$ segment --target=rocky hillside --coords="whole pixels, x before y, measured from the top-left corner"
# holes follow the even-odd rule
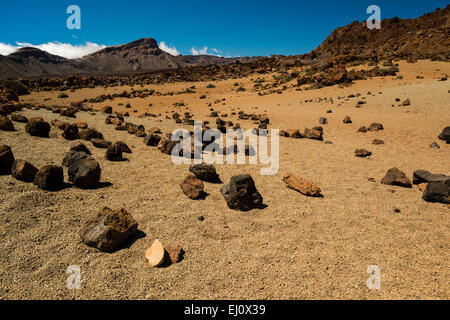
[[[416,19],[406,19],[394,18],[382,21],[380,30],[371,30],[367,28],[366,22],[356,22],[341,28],[336,29],[322,44],[311,53],[315,57],[326,57],[349,56],[366,59],[375,60],[383,58],[410,58],[414,59],[433,58],[439,58],[438,56],[448,57],[450,53],[450,4],[444,9],[438,9],[434,12],[428,13]]]

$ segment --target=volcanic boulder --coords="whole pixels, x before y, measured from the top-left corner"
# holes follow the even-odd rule
[[[173,148],[179,143],[171,140],[167,138],[162,138],[159,143],[158,145],[158,149],[163,153],[169,155],[171,155]]]
[[[79,136],[82,140],[89,141],[94,138],[100,139],[104,139],[103,134],[96,130],[97,129],[88,128],[86,129],[84,129],[80,130],[79,135]]]
[[[229,208],[236,210],[247,211],[251,210],[255,208],[262,208],[263,199],[259,192],[257,191],[253,178],[248,174],[247,174],[233,176],[230,180],[230,182],[222,186],[220,190],[226,201]]]
[[[58,166],[52,165],[42,167],[35,175],[34,183],[37,187],[43,190],[52,191],[57,191],[63,188],[64,182],[64,177],[63,168]]]
[[[406,175],[406,174],[401,171],[397,168],[393,168],[389,169],[387,173],[383,179],[381,180],[381,184],[398,186],[408,188],[412,188],[412,184],[410,180]]]
[[[85,223],[79,232],[80,235],[84,243],[90,246],[95,247],[101,251],[108,252],[116,251],[123,243],[136,233],[138,224],[133,218],[130,213],[123,209],[113,211],[109,208],[105,207],[97,214]]]
[[[15,179],[26,182],[33,182],[35,178],[36,174],[39,170],[31,164],[26,161],[22,160],[15,160],[12,167],[11,174]]]
[[[308,139],[312,139],[316,140],[323,141],[323,135],[322,131],[320,131],[316,129],[311,129],[305,128],[304,136]]]
[[[83,152],[77,152],[71,151],[67,153],[63,161],[63,165],[68,167],[68,171],[69,179],[76,187],[83,189],[91,189],[97,187],[99,183],[101,175],[101,169],[99,163],[87,154]]]
[[[89,155],[91,155],[91,153],[89,149],[81,142],[77,142],[71,145],[70,151],[83,152],[84,152]]]
[[[6,145],[0,145],[0,175],[7,175],[11,173],[11,171],[13,164],[15,160],[11,147],[10,147]]]
[[[74,140],[79,139],[79,136],[78,131],[79,133],[78,126],[75,124],[69,124],[65,126],[64,131],[62,135],[66,140]]]
[[[150,133],[144,139],[144,143],[148,146],[158,146],[158,145],[161,140],[161,136],[160,136],[156,134]]]
[[[434,182],[444,182],[448,180],[450,180],[450,178],[445,175],[441,174],[433,174],[425,170],[415,170],[413,174],[413,184],[429,183]]]
[[[40,118],[35,118],[29,120],[25,128],[25,130],[29,135],[38,137],[47,138],[49,137],[50,128],[50,124],[49,123],[44,121]]]
[[[445,141],[446,141],[447,144],[450,144],[450,126],[445,128],[444,128],[440,135],[439,134],[439,139]]]
[[[437,203],[450,204],[450,179],[448,179],[444,182],[430,182],[427,186],[425,191],[424,192],[422,197],[425,201],[430,202]]]
[[[203,181],[210,182],[217,182],[219,179],[219,177],[214,166],[211,164],[201,163],[203,164],[198,164],[192,165],[190,166],[189,171],[193,173],[197,178]]]
[[[28,119],[24,116],[16,114],[12,114],[11,116],[11,120],[14,122],[23,123],[28,123]]]
[[[96,138],[92,138],[91,141],[91,142],[95,147],[103,149],[107,149],[108,147],[112,145],[113,144],[109,141],[108,141],[101,139]]]
[[[204,194],[204,190],[203,192],[204,187],[203,182],[199,179],[192,175],[188,175],[183,181],[180,185],[184,193],[191,199],[195,200],[201,198]]]
[[[0,117],[0,130],[3,131],[15,131],[14,125],[13,124],[11,120],[6,117]]]

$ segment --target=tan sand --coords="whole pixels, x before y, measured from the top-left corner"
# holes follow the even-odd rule
[[[206,89],[207,83],[171,84],[147,87],[162,92],[177,91],[195,85],[198,93],[142,99],[118,99],[94,105],[95,109],[109,104],[117,111],[129,111],[117,103],[130,103],[139,113],[192,112],[196,119],[211,120],[207,103],[226,97],[226,105],[214,105],[215,110],[228,113],[230,120],[241,123],[244,128],[255,127],[250,121],[239,121],[230,115],[231,110],[262,113],[266,111],[271,121],[270,128],[287,129],[317,126],[320,116],[328,117],[329,124],[324,125],[324,139],[332,144],[315,141],[280,138],[280,170],[275,176],[260,176],[259,165],[217,165],[217,171],[225,183],[235,174],[251,173],[267,207],[245,213],[229,210],[220,192],[220,184],[205,183],[206,200],[193,201],[183,194],[179,185],[188,173],[188,165],[175,166],[169,157],[143,144],[141,139],[104,124],[105,114],[77,113],[77,120],[84,120],[102,132],[109,141],[125,141],[132,149],[127,162],[111,163],[105,159],[103,150],[86,143],[102,167],[102,180],[112,186],[92,191],[70,188],[54,193],[37,190],[35,186],[17,181],[10,176],[0,176],[0,259],[0,298],[5,299],[448,299],[449,265],[449,207],[425,202],[419,188],[407,189],[383,185],[379,182],[389,168],[398,167],[412,179],[412,171],[419,169],[450,175],[450,146],[436,138],[443,128],[450,125],[449,82],[437,80],[450,70],[450,65],[440,62],[422,62],[411,64],[400,62],[400,72],[404,79],[391,78],[366,80],[345,88],[335,87],[306,91],[288,90],[281,95],[275,94],[260,97],[251,90],[253,83],[249,79],[229,80],[215,83],[216,89]],[[83,223],[104,206],[127,209],[139,223],[140,236],[121,250],[111,254],[103,253],[82,243],[77,233]],[[10,145],[17,159],[24,159],[39,167],[49,164],[60,164],[71,143],[63,139],[59,130],[52,127],[51,139],[33,138],[24,133],[24,125],[15,123],[18,132],[0,132],[0,143]],[[180,244],[186,252],[183,262],[165,268],[152,268],[145,257],[145,252],[155,238],[165,245]],[[123,92],[123,88],[82,89],[70,94],[69,100],[56,99],[58,92],[36,93],[23,97],[22,101],[49,104],[63,104],[108,93]],[[286,187],[281,177],[289,171],[319,185],[325,198],[308,198]],[[150,128],[158,125],[166,134],[177,127],[174,122],[163,118],[132,118],[128,121]],[[80,265],[83,280],[81,290],[68,290],[66,269],[71,265]],[[381,270],[381,290],[369,290],[366,285],[368,265],[378,265]],[[55,119],[73,121],[47,111],[21,111],[26,117],[41,116],[48,121]],[[383,123],[385,131],[357,134],[358,127],[368,126],[373,122]],[[355,158],[354,150],[362,147],[374,153],[370,159]],[[411,100],[411,107],[398,107],[396,97]],[[237,94],[233,84],[236,80],[248,90]],[[346,101],[337,98],[357,93],[363,96]],[[309,103],[303,101],[320,97],[334,100]],[[188,108],[173,108],[172,103],[184,101]],[[374,138],[385,140],[385,145],[371,145]],[[352,125],[341,123],[347,114],[353,121]],[[354,107],[364,96],[367,103],[360,108]],[[441,149],[433,149],[428,146],[436,140]],[[198,99],[201,94],[207,94],[207,100]]]

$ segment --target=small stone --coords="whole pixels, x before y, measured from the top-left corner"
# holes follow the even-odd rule
[[[144,140],[144,144],[146,144],[148,146],[158,146],[158,145],[161,140],[161,136],[160,136],[156,134],[151,133],[145,137]]]
[[[70,151],[81,152],[83,152],[89,155],[91,155],[91,153],[89,149],[81,142],[77,142],[71,145]]]
[[[38,137],[47,138],[49,137],[50,128],[50,124],[44,121],[40,118],[35,118],[37,119],[30,119],[27,124],[25,128],[25,130],[29,135]]]
[[[184,193],[191,199],[196,200],[194,199],[199,199],[204,193],[203,189],[204,187],[203,182],[199,179],[192,175],[188,175],[180,185]]]
[[[193,173],[197,178],[203,181],[210,182],[215,182],[219,180],[219,177],[214,166],[210,164],[203,163],[201,164],[190,165],[189,171]]]
[[[91,142],[95,147],[102,149],[106,149],[113,144],[109,141],[108,141],[101,139],[93,138],[92,137]]]
[[[167,138],[162,138],[159,143],[158,145],[158,149],[163,153],[169,155],[171,155],[173,148],[179,143],[171,140]]]
[[[384,141],[379,139],[374,139],[372,142],[373,145],[383,145],[384,143]]]
[[[152,267],[157,267],[162,265],[165,259],[165,249],[162,243],[157,239],[152,242],[152,243],[145,253],[145,256],[149,263]]]
[[[169,263],[173,264],[178,263],[181,259],[184,252],[181,246],[177,245],[173,245],[166,248],[165,249],[166,252],[168,257]]]
[[[352,123],[352,121],[350,117],[348,116],[347,116],[343,119],[343,123],[348,124]]]
[[[386,175],[381,181],[381,184],[398,186],[408,188],[412,188],[412,184],[409,178],[401,171],[397,168],[393,168],[389,169]]]
[[[438,145],[436,142],[432,142],[434,143],[430,144],[430,148],[440,149],[439,143]]]
[[[316,140],[323,141],[323,132],[320,131],[316,129],[311,129],[305,128],[304,136],[308,139],[312,139]]]
[[[372,123],[368,129],[368,130],[373,132],[375,131],[379,131],[384,130],[384,128],[382,124],[378,123]]]
[[[307,196],[314,197],[320,197],[321,195],[321,189],[316,185],[310,181],[307,180],[295,175],[289,173],[284,175],[283,180],[287,185],[287,187],[297,191]]]
[[[11,117],[11,121],[21,123],[28,123],[28,119],[24,116],[16,114],[12,114]]]
[[[80,139],[87,141],[89,141],[94,138],[100,139],[104,139],[103,134],[96,130],[97,129],[90,128],[86,128],[88,129],[83,129],[79,131],[79,135]]]
[[[358,157],[370,157],[372,154],[373,153],[369,151],[364,149],[358,149],[356,150],[355,151],[355,156]]]
[[[323,117],[322,116],[319,120],[319,123],[323,125],[327,124],[328,122],[327,118]]]

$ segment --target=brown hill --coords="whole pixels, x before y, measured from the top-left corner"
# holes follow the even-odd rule
[[[383,58],[391,58],[395,57],[419,59],[428,58],[435,58],[439,55],[449,56],[450,52],[450,4],[444,9],[438,9],[434,12],[428,13],[418,18],[412,19],[406,19],[394,18],[382,21],[380,30],[375,29],[371,30],[367,27],[366,22],[354,22],[344,27],[336,29],[319,47],[312,51],[313,56],[325,58],[329,57],[346,56],[351,56],[363,59],[377,60]]]
[[[32,77],[48,75],[91,74],[99,75],[102,74],[113,74],[163,70],[197,66],[202,66],[214,64],[219,65],[230,63],[239,60],[236,58],[224,58],[210,55],[188,56],[174,56],[160,49],[157,44],[156,40],[149,38],[144,38],[127,44],[116,46],[106,48],[94,53],[86,56],[81,59],[68,59],[50,54],[37,48],[23,48],[12,54],[0,57],[0,74],[4,77]]]

